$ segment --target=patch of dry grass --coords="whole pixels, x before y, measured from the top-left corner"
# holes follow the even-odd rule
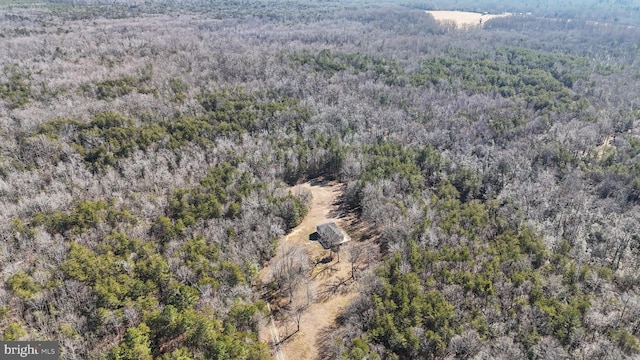
[[[508,16],[511,14],[484,14],[471,12],[455,11],[427,11],[427,13],[433,16],[436,21],[443,22],[452,22],[459,28],[478,26],[480,26],[488,20],[498,17]]]

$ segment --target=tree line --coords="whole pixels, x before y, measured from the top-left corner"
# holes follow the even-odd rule
[[[252,284],[265,263],[273,258],[278,239],[298,224],[307,212],[308,198],[287,192],[288,186],[320,177],[345,183],[342,206],[371,228],[383,258],[379,267],[354,276],[362,290],[327,333],[320,352],[324,358],[563,358],[634,357],[640,352],[637,291],[639,166],[637,29],[598,25],[580,17],[569,27],[566,21],[518,16],[496,19],[473,31],[447,29],[416,7],[387,4],[334,3],[326,7],[300,1],[290,8],[265,2],[72,3],[64,1],[35,4],[26,1],[2,6],[0,72],[0,173],[2,288],[0,292],[0,330],[5,340],[58,339],[65,359],[110,358],[203,359],[269,359],[269,349],[257,336],[268,310]],[[274,286],[291,295],[306,265],[292,255],[293,262],[279,264]],[[601,16],[618,16],[616,9]]]

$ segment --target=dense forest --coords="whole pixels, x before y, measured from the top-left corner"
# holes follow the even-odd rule
[[[374,265],[356,277],[359,295],[341,310],[336,322],[317,341],[322,359],[620,359],[640,357],[640,47],[639,6],[632,1],[553,2],[443,1],[408,2],[342,1],[118,1],[0,1],[0,330],[3,340],[59,340],[62,359],[270,359],[273,351],[257,334],[272,310],[256,288],[257,273],[276,255],[277,242],[300,222],[308,211],[309,197],[287,191],[291,185],[322,178],[344,184],[339,207],[369,228],[374,243],[367,253]],[[435,20],[425,10],[435,9],[515,13],[464,30]]]

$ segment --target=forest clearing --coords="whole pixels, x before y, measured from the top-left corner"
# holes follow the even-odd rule
[[[279,241],[276,255],[262,271],[260,277],[263,281],[268,283],[274,272],[272,264],[278,264],[286,252],[297,247],[309,263],[304,279],[300,280],[291,305],[284,297],[276,298],[272,301],[270,309],[277,312],[276,323],[281,344],[278,344],[287,359],[315,359],[318,355],[318,348],[327,332],[331,330],[338,315],[356,295],[358,286],[352,275],[352,266],[356,266],[359,271],[367,268],[369,264],[364,264],[362,258],[351,261],[350,249],[354,246],[375,246],[370,239],[365,244],[345,243],[336,254],[323,248],[317,240],[310,240],[310,235],[314,234],[318,224],[334,221],[342,228],[352,228],[353,217],[348,217],[340,213],[338,200],[342,195],[344,185],[335,182],[323,181],[314,181],[290,187],[292,194],[311,195],[311,200],[308,213],[297,227]],[[274,347],[271,329],[272,323],[268,322],[260,329],[261,339]],[[287,310],[293,314],[287,315]]]
[[[482,26],[482,24],[488,20],[501,17],[509,16],[512,14],[492,14],[471,12],[459,11],[425,11],[429,14],[434,17],[435,20],[441,22],[453,22],[456,26],[462,28],[467,27]]]

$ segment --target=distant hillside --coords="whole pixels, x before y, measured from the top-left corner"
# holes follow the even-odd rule
[[[632,0],[619,1],[615,0],[589,0],[573,2],[544,0],[528,1],[507,0],[503,1],[486,0],[480,1],[473,1],[463,0],[453,1],[436,0],[427,2],[403,2],[408,6],[428,10],[455,10],[497,14],[506,12],[513,13],[530,13],[534,16],[560,18],[569,18],[579,20],[589,20],[619,24],[640,25],[640,3]]]

